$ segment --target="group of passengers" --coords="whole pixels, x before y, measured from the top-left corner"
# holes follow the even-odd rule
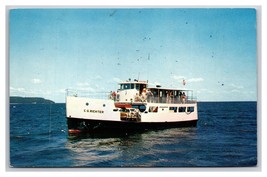
[[[144,88],[141,93],[141,94],[136,93],[135,98],[134,97],[135,102],[154,102],[154,96],[151,90],[149,89]],[[166,103],[171,103],[175,100],[172,100],[175,98],[173,94],[173,91],[167,91],[166,94]],[[187,99],[185,92],[179,92],[179,96],[180,102],[185,103],[186,101],[186,97]]]
[[[134,101],[137,102],[154,102],[154,96],[151,90],[149,89],[143,88],[142,92],[140,93],[142,94],[136,93],[136,94],[134,98]],[[173,91],[167,91],[166,94],[166,103],[172,103],[172,100],[175,98],[173,94]],[[180,102],[185,103],[186,101],[186,97],[187,99],[185,92],[179,92],[179,96]],[[116,94],[115,90],[113,93],[111,90],[110,99],[111,99],[115,101],[116,97],[117,92]]]
[[[135,102],[146,102],[144,101],[152,102],[153,98],[153,94],[150,89],[148,89],[144,88],[141,93],[141,94],[136,93],[135,98],[134,97]]]
[[[174,96],[172,91],[167,91],[166,102],[168,103],[172,103],[172,99],[173,99],[176,97]],[[180,102],[185,103],[186,101],[186,97],[187,99],[185,92],[179,92],[179,94]]]

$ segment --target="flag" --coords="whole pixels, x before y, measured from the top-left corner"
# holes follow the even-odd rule
[[[185,86],[186,83],[184,79],[183,80],[183,85]]]

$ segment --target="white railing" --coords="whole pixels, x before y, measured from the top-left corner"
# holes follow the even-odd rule
[[[97,99],[112,99],[110,95],[112,94],[109,92],[92,92],[81,90],[66,89],[66,96],[82,97],[85,97]]]
[[[162,97],[153,96],[149,96],[144,98],[140,97],[136,98],[132,98],[130,102],[141,103],[167,103],[172,104],[170,103],[177,104],[188,104],[197,103],[196,98],[195,98],[191,96],[187,96],[186,99],[182,99],[178,96],[174,97],[166,97],[162,96]],[[107,100],[107,99],[116,101],[116,102],[120,100],[119,97],[113,96],[112,92],[92,92],[81,90],[66,89],[66,96],[83,97],[98,99],[103,99]]]

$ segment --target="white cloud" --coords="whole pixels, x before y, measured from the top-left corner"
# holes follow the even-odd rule
[[[200,82],[204,81],[204,79],[200,77],[198,78],[193,78],[186,80],[189,82]]]
[[[96,89],[89,87],[84,88],[86,87],[84,87],[80,87],[82,88],[77,88],[77,91],[81,91],[90,92],[95,92],[96,90]]]
[[[103,79],[102,76],[98,75],[93,79],[99,80]]]
[[[176,80],[181,80],[186,79],[184,78],[186,77],[182,76],[173,75],[170,77]]]
[[[216,93],[214,91],[207,89],[200,89],[195,91],[198,93],[202,93],[200,94],[204,93],[207,94],[207,93],[211,94]]]
[[[171,77],[171,78],[179,81],[185,80],[185,82],[200,82],[204,81],[204,79],[200,77],[196,78],[190,78],[188,79],[184,76],[180,76],[174,75],[172,76]]]
[[[30,81],[34,84],[39,84],[43,82],[39,79],[35,78]]]
[[[244,87],[240,85],[232,84],[229,85],[235,89],[243,89]]]
[[[232,89],[234,90],[231,90],[231,92],[236,93],[241,93],[241,91],[236,89]]]
[[[84,82],[82,83],[83,82],[79,82],[75,84],[80,87],[86,87],[90,85],[88,82]]]
[[[12,93],[16,92],[15,93],[19,92],[23,93],[27,92],[25,90],[25,88],[18,88],[10,87],[10,92]]]
[[[71,87],[71,90],[73,90],[85,92],[94,92],[97,90],[95,89],[91,86],[95,86],[93,85],[88,82],[78,82],[77,84],[76,82],[76,86],[78,86],[72,89]]]
[[[114,77],[113,79],[112,77],[113,82],[118,82],[116,83],[122,82],[122,80],[118,78]]]
[[[10,95],[15,96],[41,96],[50,94],[50,92],[41,90],[31,90],[23,88],[19,87],[21,88],[18,88],[10,87]]]

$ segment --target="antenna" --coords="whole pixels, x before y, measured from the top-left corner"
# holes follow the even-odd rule
[[[138,71],[138,79],[136,80],[139,80],[140,71],[139,73]]]

